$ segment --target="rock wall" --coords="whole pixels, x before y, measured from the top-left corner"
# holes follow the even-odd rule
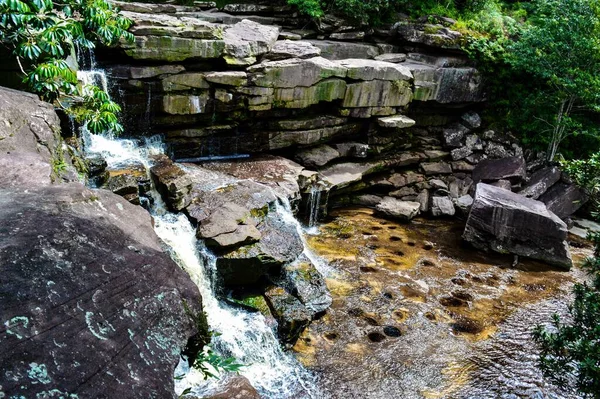
[[[187,275],[170,259],[153,230],[151,217],[145,210],[106,190],[89,189],[77,181],[77,175],[63,151],[57,115],[51,105],[40,101],[33,95],[0,88],[0,247],[0,365],[0,397],[70,397],[125,398],[174,397],[173,371],[188,342],[200,345],[207,336],[200,294]]]

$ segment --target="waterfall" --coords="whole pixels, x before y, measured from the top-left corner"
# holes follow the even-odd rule
[[[308,227],[313,227],[317,224],[319,215],[322,190],[317,185],[313,185],[310,189],[306,206],[306,213],[308,217]]]
[[[185,215],[168,212],[159,194],[155,191],[150,193],[152,200],[147,202],[154,219],[156,233],[165,243],[171,256],[190,276],[199,289],[210,328],[215,333],[211,345],[215,352],[224,357],[235,357],[237,362],[245,365],[239,373],[245,376],[263,397],[275,399],[302,398],[319,398],[314,375],[302,367],[292,354],[283,351],[275,333],[275,321],[266,319],[262,314],[230,306],[217,298],[213,290],[212,279],[216,266],[216,258],[196,237],[194,228]],[[140,162],[148,168],[152,165],[150,155],[164,153],[164,145],[159,135],[142,140],[118,139],[111,135],[107,136],[92,134],[83,127],[81,133],[84,138],[86,153],[101,153],[110,168]],[[187,387],[200,396],[207,395],[218,388],[219,381],[214,379],[205,380],[202,373],[188,367],[187,360],[182,359],[175,371],[175,376],[183,375],[183,379],[176,379],[176,393],[181,394]],[[107,87],[106,75],[101,70],[77,72],[82,82],[100,82],[102,87]],[[296,225],[301,233],[301,227],[287,208],[282,208],[282,216]]]

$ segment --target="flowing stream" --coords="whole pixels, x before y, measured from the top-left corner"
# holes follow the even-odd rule
[[[275,321],[266,319],[261,313],[234,307],[218,299],[213,286],[216,258],[195,236],[195,229],[184,214],[175,214],[168,211],[158,193],[154,190],[150,194],[153,198],[149,211],[154,217],[156,234],[165,242],[172,257],[190,276],[199,289],[203,299],[203,305],[213,336],[211,344],[213,351],[223,357],[233,357],[244,366],[240,372],[262,396],[270,398],[319,398],[314,375],[303,368],[293,355],[283,351],[275,333]],[[139,163],[149,168],[152,162],[149,156],[164,153],[164,146],[160,137],[156,136],[139,141],[92,134],[82,127],[82,135],[86,153],[100,153],[107,162],[109,169]],[[219,388],[219,381],[215,379],[205,379],[203,374],[188,367],[187,359],[182,359],[175,372],[177,395],[189,387],[194,394],[207,395]],[[106,76],[102,70],[79,71],[78,76],[83,83],[97,84],[104,88],[108,87]],[[292,223],[301,231],[301,226],[293,216],[288,205],[276,207],[285,223]],[[317,260],[309,251],[308,256]],[[323,266],[323,261],[315,264]]]

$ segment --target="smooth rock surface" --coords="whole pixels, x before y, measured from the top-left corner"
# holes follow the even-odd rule
[[[377,212],[386,216],[395,218],[407,222],[409,221],[419,214],[422,205],[418,202],[402,201],[392,197],[384,197],[383,199],[376,207]]]
[[[474,200],[463,235],[464,239],[476,247],[483,250],[491,250],[502,253],[510,253],[543,261],[551,265],[566,269],[570,269],[572,262],[567,240],[567,225],[545,207],[544,203],[518,195],[507,190],[494,187],[484,183],[478,183]]]

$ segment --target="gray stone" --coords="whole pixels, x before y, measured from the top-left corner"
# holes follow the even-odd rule
[[[543,203],[511,192],[482,183],[478,183],[475,198],[463,235],[464,239],[479,249],[496,251],[502,253],[508,253],[540,260],[565,269],[570,269],[572,262],[567,241],[567,225],[553,213],[549,211]]]
[[[518,193],[530,198],[537,199],[547,191],[547,190],[561,179],[561,172],[559,168],[555,166],[549,167],[539,170],[533,174],[526,186]]]
[[[401,39],[410,43],[424,45],[437,48],[448,49],[460,49],[461,47],[460,41],[462,37],[461,33],[450,29],[442,25],[422,24],[401,21],[395,24],[394,28],[398,35]]]
[[[347,68],[347,77],[351,79],[360,80],[375,80],[373,79],[391,81],[407,81],[412,79],[412,75],[408,68],[392,63],[366,59],[358,59],[355,58],[340,60],[339,64]]]
[[[189,205],[191,198],[192,182],[188,175],[183,171],[179,165],[175,164],[166,156],[161,156],[154,160],[154,165],[151,167],[150,172],[155,184],[156,189],[157,189],[170,208],[176,211],[180,211]]]
[[[375,207],[382,201],[382,197],[370,194],[362,194],[364,195],[359,195],[355,197],[352,199],[352,203],[357,205],[369,207]]]
[[[408,82],[402,81],[391,81],[373,80],[356,83],[348,84],[342,106],[347,108],[366,107],[401,107],[406,105],[412,101],[412,91]]]
[[[496,159],[506,158],[510,156],[512,156],[511,155],[502,144],[501,144],[489,141],[485,148],[485,153],[488,157]]]
[[[320,167],[325,165],[335,159],[340,157],[340,153],[333,148],[327,145],[319,145],[321,146],[314,147],[297,152],[295,156],[298,162],[307,167]]]
[[[273,314],[277,321],[277,327],[279,338],[284,344],[293,345],[296,341],[302,332],[309,324],[311,320],[311,314],[301,302],[299,299],[290,294],[284,289],[280,287],[272,287],[265,292],[265,297]]]
[[[223,57],[228,65],[249,65],[253,64],[257,61],[257,57],[270,52],[278,38],[280,30],[279,27],[263,25],[249,20],[243,20],[231,27],[224,29],[223,38],[225,45]]]
[[[164,91],[168,92],[175,91],[181,91],[195,89],[207,89],[211,87],[206,80],[204,73],[189,72],[191,73],[184,73],[173,75],[168,76],[160,80]]]
[[[452,216],[455,214],[455,210],[454,205],[451,199],[447,197],[440,197],[434,196],[431,200],[431,213],[434,217],[443,216]]]
[[[464,217],[468,216],[469,213],[474,200],[471,196],[467,194],[458,198],[454,201],[456,208],[460,215]]]
[[[429,211],[429,203],[430,195],[428,190],[424,189],[418,195],[416,199],[416,201],[420,203],[420,211],[421,213],[425,213]]]
[[[509,180],[514,184],[520,182],[525,178],[526,174],[525,162],[523,158],[517,157],[512,157],[496,160],[486,160],[479,162],[473,171],[472,177],[476,185],[479,181],[487,182],[491,182],[499,180]]]
[[[397,115],[395,116],[386,117],[382,118],[378,118],[377,122],[379,126],[386,128],[394,128],[398,129],[407,128],[413,126],[416,122],[412,119],[406,116],[402,115]]]
[[[452,150],[451,153],[452,160],[455,161],[461,160],[467,157],[473,153],[473,152],[472,148],[468,146],[464,146],[464,147],[457,148]]]
[[[300,40],[302,39],[302,35],[295,33],[282,31],[281,33],[280,31],[279,38],[281,40],[293,40],[295,41]]]
[[[452,172],[451,166],[447,163],[443,162],[437,162],[435,163],[421,163],[420,167],[426,175],[451,174]]]
[[[167,74],[177,74],[186,70],[182,65],[162,65],[160,66],[153,66],[133,67],[133,66],[129,69],[130,73],[130,77],[133,79],[143,79],[152,78],[160,75]]]
[[[332,60],[338,60],[354,58],[365,59],[372,59],[379,55],[380,51],[377,47],[372,45],[359,43],[353,43],[332,41],[312,40],[308,40],[314,45],[322,50],[321,55],[323,57]]]
[[[587,202],[588,196],[583,191],[573,184],[568,184],[561,181],[552,186],[549,190],[539,197],[539,200],[546,204],[547,208],[563,220],[572,215]]]
[[[482,122],[480,115],[473,111],[469,111],[461,116],[462,121],[467,127],[472,129],[476,129],[480,127]]]
[[[321,52],[321,49],[315,46],[310,42],[294,40],[278,40],[269,53],[265,55],[265,59],[272,60],[280,60],[292,58],[297,58],[302,59],[320,56]]]
[[[393,191],[389,193],[389,196],[396,198],[412,197],[416,198],[417,194],[417,192],[414,188],[410,187],[403,187],[398,190]]]
[[[339,153],[342,157],[365,158],[368,156],[369,145],[361,143],[353,142],[348,142],[344,143],[333,144],[333,146]]]
[[[501,188],[510,191],[512,191],[512,185],[510,181],[502,179],[497,181],[489,183],[491,185],[495,187]]]
[[[436,179],[431,179],[433,180],[429,180],[428,182],[433,189],[443,189],[448,190],[448,185],[444,182],[442,180]]]
[[[465,135],[469,130],[464,126],[460,124],[456,124],[443,130],[444,141],[446,146],[453,147],[462,147],[462,141]]]
[[[363,179],[363,177],[378,170],[379,163],[348,163],[343,163],[330,166],[320,171],[323,180],[327,182],[331,187],[342,188],[359,181]]]
[[[377,212],[386,216],[401,220],[407,222],[409,221],[419,214],[421,206],[420,202],[414,202],[402,201],[392,197],[384,197],[383,199],[376,207]]]
[[[246,72],[236,71],[228,71],[224,72],[209,72],[204,75],[205,80],[212,83],[230,86],[243,86],[247,85],[248,81],[248,77]]]
[[[481,102],[485,100],[485,94],[483,80],[480,74],[476,69],[469,67],[460,68],[431,66],[421,63],[407,61],[403,65],[407,66],[413,74],[414,80],[414,97],[415,101],[434,101],[443,104],[452,104],[450,103],[462,104],[468,102]]]
[[[467,162],[463,161],[460,161],[456,162],[451,162],[451,166],[453,171],[456,172],[472,172],[474,168],[474,166]]]
[[[255,85],[263,87],[284,88],[310,87],[325,79],[334,77],[345,78],[347,74],[347,68],[336,62],[330,61],[321,57],[316,57],[305,60],[296,58],[278,61],[268,61],[248,68],[248,72],[255,74],[253,81]]]
[[[363,40],[365,36],[365,32],[359,31],[355,31],[357,32],[338,32],[330,34],[330,39],[336,40],[357,41]]]
[[[376,57],[375,56],[375,60],[388,62],[395,63],[400,63],[406,61],[407,57],[407,55],[403,53],[385,53],[387,54],[382,54]]]

